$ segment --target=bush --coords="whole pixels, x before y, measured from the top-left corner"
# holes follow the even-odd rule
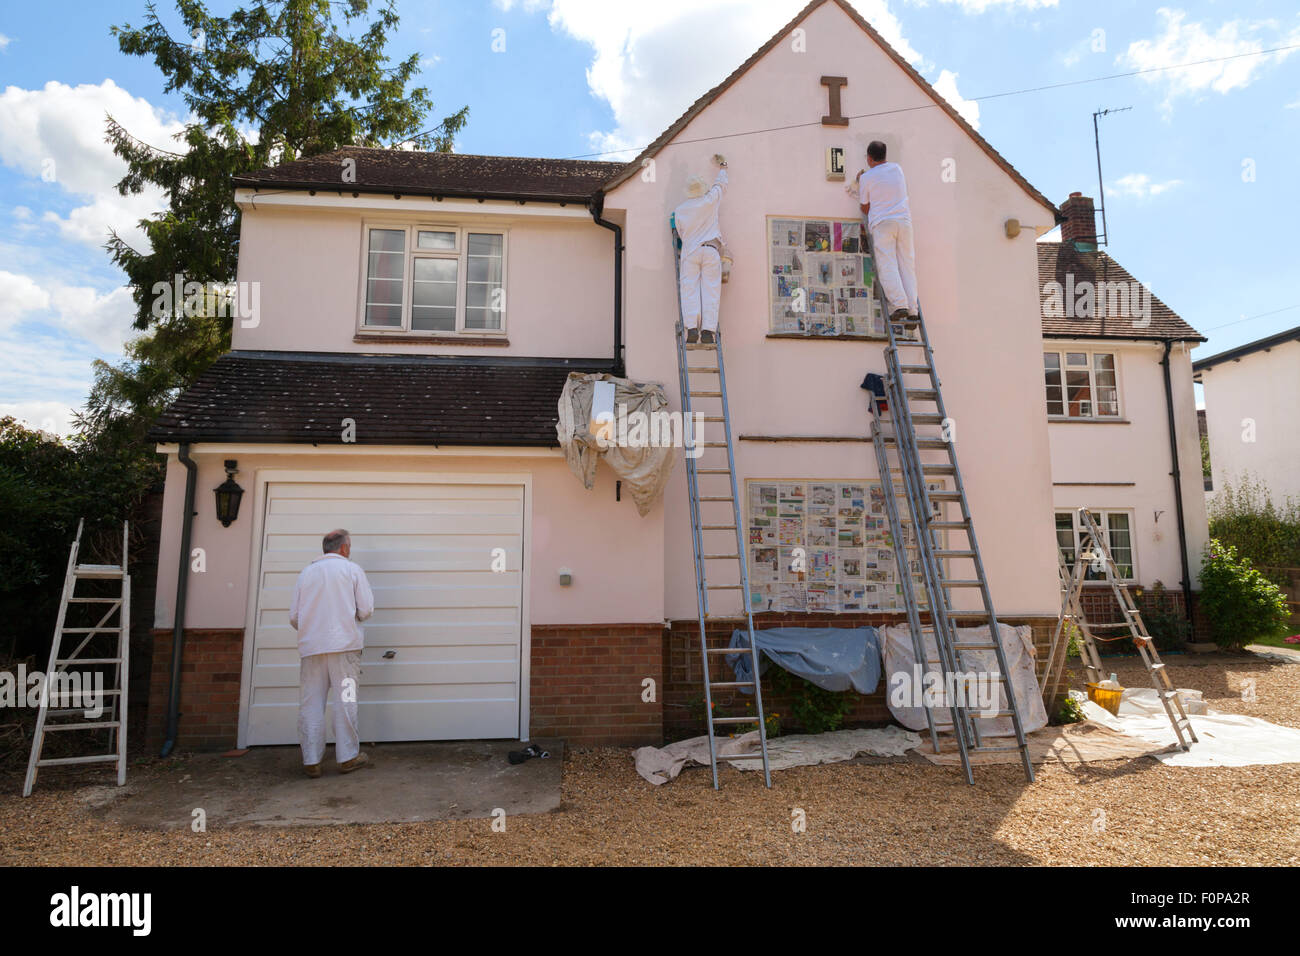
[[[1289,624],[1290,614],[1282,591],[1244,559],[1239,557],[1235,548],[1212,538],[1202,558],[1200,606],[1210,627],[1212,637],[1222,648],[1239,648],[1257,639],[1276,636]]]
[[[816,734],[838,730],[853,706],[855,695],[852,691],[838,692],[828,691],[777,666],[772,666],[769,670],[771,685],[776,693],[791,700],[790,712],[795,724],[807,734]]]
[[[1247,474],[1235,488],[1227,482],[1214,495],[1209,508],[1209,529],[1211,537],[1234,549],[1271,580],[1280,585],[1287,583],[1276,569],[1300,567],[1300,502],[1288,497],[1281,506],[1275,505],[1266,487],[1256,479]]]

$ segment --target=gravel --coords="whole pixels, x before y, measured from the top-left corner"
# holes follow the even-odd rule
[[[764,789],[760,775],[723,769],[723,790],[712,791],[707,768],[695,768],[657,789],[636,776],[628,749],[592,749],[566,752],[561,809],[546,815],[510,817],[504,833],[493,832],[489,819],[282,829],[262,827],[226,828],[210,820],[208,833],[146,831],[108,823],[93,812],[104,776],[49,775],[27,801],[18,796],[21,776],[0,777],[0,865],[589,865],[954,864],[1295,865],[1300,863],[1300,764],[1221,769],[1169,767],[1149,758],[1078,766],[1044,765],[1031,787],[1014,764],[977,768],[975,787],[967,786],[957,770],[907,762],[884,764],[851,763],[787,770],[775,775],[773,790]],[[1202,689],[1211,707],[1300,728],[1300,666],[1213,655],[1203,658],[1170,655],[1166,660],[1177,685]],[[1108,664],[1126,685],[1145,685],[1140,663]],[[131,768],[133,774],[174,773],[177,763],[156,762]],[[806,832],[794,832],[791,823],[797,809],[806,816]],[[1254,680],[1254,701],[1241,699],[1245,681]]]

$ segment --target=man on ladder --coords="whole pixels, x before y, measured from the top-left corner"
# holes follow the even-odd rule
[[[867,148],[867,169],[858,172],[856,181],[859,205],[871,236],[874,264],[887,300],[895,309],[888,319],[910,328],[916,326],[919,306],[916,279],[912,226],[906,185],[902,170],[896,163],[886,161],[886,145],[881,141],[872,141]]]
[[[722,241],[719,223],[720,203],[728,181],[726,158],[716,153],[713,158],[719,169],[714,183],[710,187],[702,176],[692,176],[687,184],[688,199],[674,209],[673,218],[681,243],[680,260],[680,291],[681,311],[688,344],[712,344],[716,341],[722,282]]]

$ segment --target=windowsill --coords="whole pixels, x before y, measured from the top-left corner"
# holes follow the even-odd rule
[[[463,346],[504,347],[509,346],[509,340],[503,336],[432,335],[417,335],[406,333],[373,333],[359,332],[354,335],[353,342],[360,344],[371,344],[375,343],[457,345]]]
[[[765,337],[769,339],[825,340],[830,341],[863,341],[884,342],[888,341],[886,336],[861,334],[849,334],[821,335],[808,332],[784,332],[776,333],[768,332]]]
[[[1114,424],[1125,425],[1132,424],[1131,420],[1119,418],[1107,417],[1103,418],[1091,417],[1083,417],[1055,416],[1049,415],[1048,420],[1050,424],[1060,423],[1083,424]]]

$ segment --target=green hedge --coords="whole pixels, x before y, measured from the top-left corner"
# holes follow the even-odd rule
[[[1237,486],[1225,482],[1222,488],[1215,492],[1209,507],[1209,529],[1211,537],[1234,550],[1276,584],[1285,585],[1285,578],[1275,569],[1286,568],[1300,568],[1300,501],[1288,497],[1280,506],[1274,503],[1267,489],[1255,478],[1247,474]]]
[[[1201,585],[1200,607],[1210,627],[1211,634],[1216,643],[1225,648],[1239,648],[1258,639],[1277,636],[1289,625],[1290,613],[1281,589],[1239,556],[1235,548],[1212,538],[1204,552],[1200,577]]]

